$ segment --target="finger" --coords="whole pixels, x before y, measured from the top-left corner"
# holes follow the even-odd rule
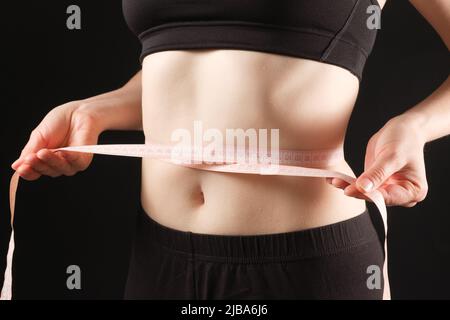
[[[349,183],[339,178],[333,178],[332,181],[332,185],[336,187],[341,189],[345,189],[346,187],[350,185]]]
[[[56,154],[67,161],[68,162],[72,164],[78,163],[80,161],[80,157],[84,154],[80,152],[76,152],[64,151],[59,150],[54,153]]]
[[[30,153],[34,153],[38,151],[43,148],[47,147],[47,142],[43,135],[39,129],[34,129],[30,135],[30,136],[29,140],[21,152],[21,157]]]
[[[76,169],[66,160],[56,153],[51,151],[48,149],[42,149],[37,153],[37,157],[43,162],[47,164],[50,167],[61,174],[68,176],[72,176],[76,173]]]
[[[356,186],[362,193],[369,192],[378,188],[393,174],[401,169],[404,163],[392,152],[377,158],[374,162],[369,169],[368,169],[362,174],[358,178],[356,182]]]
[[[413,192],[406,188],[400,185],[396,184],[388,184],[379,190],[382,191],[386,204],[390,206],[408,206],[415,202],[416,202]]]
[[[342,189],[349,185],[349,183],[343,180],[338,178],[328,177],[327,176],[326,181],[327,183],[336,187]]]
[[[77,152],[61,151],[57,151],[57,152],[61,158],[65,159],[76,171],[82,171],[86,169],[89,165],[92,160],[92,154],[86,153]]]
[[[32,153],[25,156],[23,163],[29,165],[33,170],[42,175],[46,175],[52,177],[56,177],[61,175],[61,173],[48,165],[37,157],[36,153]]]
[[[14,170],[18,170],[16,169],[23,164],[27,155],[31,154],[26,152],[22,151],[22,153],[20,157],[14,161],[12,165],[11,166]]]
[[[47,146],[47,142],[40,130],[36,129],[34,130],[33,130],[27,143],[23,149],[22,150],[19,157],[11,166],[14,170],[17,170],[19,166],[21,166],[24,162],[24,157],[30,153],[34,153],[43,148]]]
[[[371,201],[368,197],[359,191],[354,184],[350,184],[352,185],[348,185],[344,190],[344,194],[347,196],[353,197],[359,199],[370,201]]]
[[[20,159],[16,159],[11,165],[11,168],[15,170],[17,170],[17,169],[23,162],[23,158],[18,158]]]
[[[411,202],[402,206],[407,207],[409,207],[407,208],[413,207],[419,202],[412,201],[414,202]]]
[[[18,166],[17,172],[21,178],[30,181],[38,179],[41,175],[32,169],[29,165],[25,164],[22,164],[19,168]]]
[[[64,151],[59,151],[62,157],[66,159],[77,171],[83,171],[88,167],[92,160],[93,156],[92,154],[76,152]],[[70,146],[91,145],[95,145],[98,140],[98,134],[96,130],[89,128],[82,127],[77,130],[75,134],[71,137]]]

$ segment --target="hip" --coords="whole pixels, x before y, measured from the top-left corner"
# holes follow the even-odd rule
[[[212,235],[179,231],[161,225],[147,216],[141,207],[138,219],[137,230],[125,294],[126,299],[382,299],[382,278],[377,288],[368,286],[368,270],[374,266],[381,268],[384,259],[382,245],[367,210],[353,218],[334,224],[300,231],[253,236],[238,236]]]

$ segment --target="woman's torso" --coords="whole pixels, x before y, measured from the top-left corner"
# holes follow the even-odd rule
[[[193,131],[194,121],[201,121],[204,129],[215,128],[224,133],[226,129],[280,129],[280,148],[291,149],[329,149],[342,148],[348,122],[359,90],[359,81],[353,74],[343,68],[310,60],[253,51],[233,50],[177,50],[160,52],[149,55],[144,59],[142,71],[143,105],[143,124],[146,140],[170,144],[173,131],[181,128]],[[217,173],[191,169],[155,160],[144,158],[142,166],[142,184],[141,199],[144,210],[155,220],[162,224],[176,229],[209,234],[256,234],[292,231],[338,222],[358,215],[365,210],[365,201],[345,196],[342,191],[327,184],[322,178],[288,177]],[[345,159],[327,168],[355,176]]]

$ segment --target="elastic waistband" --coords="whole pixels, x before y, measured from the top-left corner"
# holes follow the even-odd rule
[[[194,255],[198,258],[205,258],[217,260],[242,262],[273,261],[302,259],[334,254],[360,246],[373,241],[379,241],[377,234],[367,209],[356,217],[340,222],[324,226],[299,231],[259,235],[215,235],[194,233],[177,230],[164,226],[150,218],[140,206],[139,220],[137,234],[137,240],[140,245],[157,245],[181,254]]]

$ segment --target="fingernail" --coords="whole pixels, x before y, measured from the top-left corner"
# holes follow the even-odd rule
[[[367,178],[363,178],[359,180],[358,181],[358,186],[362,188],[365,192],[370,192],[372,190],[373,186],[373,182],[371,181]]]

